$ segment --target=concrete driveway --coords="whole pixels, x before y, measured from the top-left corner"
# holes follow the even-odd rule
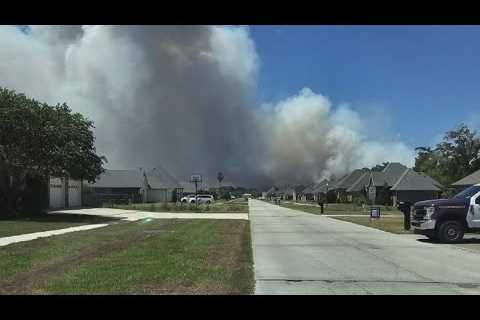
[[[457,246],[418,241],[418,237],[398,235],[350,223],[280,207],[259,200],[249,200],[249,204],[256,285],[256,294],[480,294],[480,253]]]
[[[157,219],[239,219],[248,220],[248,213],[188,213],[166,212],[153,212],[134,210],[127,210],[107,208],[87,208],[83,209],[73,209],[50,211],[50,214],[60,213],[65,214],[79,214],[100,216],[118,218],[129,221],[135,221],[148,218]]]

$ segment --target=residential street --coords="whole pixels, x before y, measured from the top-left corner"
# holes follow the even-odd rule
[[[465,249],[461,246],[431,243],[418,236],[392,234],[375,229],[277,206],[259,200],[249,200],[250,215],[256,286],[256,294],[480,294],[480,253]]]

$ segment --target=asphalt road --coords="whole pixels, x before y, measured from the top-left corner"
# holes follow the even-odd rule
[[[398,235],[346,222],[281,207],[257,200],[249,200],[249,204],[256,285],[255,294],[480,294],[480,252],[466,249],[460,246],[432,243],[413,236]]]

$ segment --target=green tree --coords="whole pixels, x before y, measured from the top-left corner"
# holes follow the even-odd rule
[[[447,132],[444,137],[442,142],[438,143],[434,149],[430,147],[420,147],[416,148],[417,154],[415,161],[415,170],[428,174],[446,186],[475,171],[480,169],[480,138],[476,131],[469,129],[466,125],[462,124],[457,129]]]
[[[52,106],[36,101],[14,91],[0,87],[0,207],[3,207],[2,213],[11,214],[16,212],[23,193],[25,191],[27,178],[39,178],[47,181],[49,176],[66,176],[76,179],[84,179],[92,182],[103,170],[103,163],[107,159],[97,155],[94,144],[93,123],[78,113],[73,113],[66,103]]]

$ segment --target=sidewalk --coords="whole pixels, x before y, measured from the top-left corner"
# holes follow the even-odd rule
[[[30,241],[39,238],[47,237],[69,233],[78,231],[89,230],[104,227],[109,225],[107,224],[94,224],[82,226],[72,227],[61,229],[48,231],[32,233],[13,236],[0,238],[0,247],[19,242]]]

